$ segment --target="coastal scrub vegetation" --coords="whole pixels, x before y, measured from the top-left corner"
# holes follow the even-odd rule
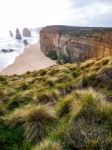
[[[32,72],[28,72],[22,75],[0,76],[0,150],[111,150],[112,148],[112,58],[110,57],[100,59],[94,59],[88,60],[79,64],[69,64],[57,65],[50,67],[37,71]]]

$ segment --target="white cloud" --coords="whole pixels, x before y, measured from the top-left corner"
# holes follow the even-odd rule
[[[111,18],[112,12],[112,1],[110,0],[60,0],[0,0],[0,17],[1,19],[0,28],[10,28],[21,27],[25,26],[32,27],[42,26],[56,24],[77,25],[82,26],[80,25],[89,26],[112,26],[112,22]]]
[[[78,3],[75,3],[76,1],[71,0],[71,8],[73,12],[72,13],[72,22],[70,23],[74,24],[76,23],[77,25],[90,26],[112,26],[112,22],[111,18],[112,12],[112,1],[108,0],[107,1],[101,0],[93,0],[95,1],[87,0],[80,0],[76,2]]]

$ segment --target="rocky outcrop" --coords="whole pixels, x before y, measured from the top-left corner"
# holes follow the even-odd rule
[[[23,43],[26,47],[28,45],[28,41],[25,39],[24,38]]]
[[[72,62],[79,61],[83,61],[90,58],[97,57],[103,57],[112,55],[112,28],[100,28],[82,27],[78,27],[60,26],[47,26],[40,31],[40,43],[41,49],[47,56],[51,51],[55,51],[58,56],[60,53],[66,56],[70,57],[70,59]]]
[[[31,37],[31,33],[30,29],[26,28],[24,28],[23,31],[23,36],[26,37]]]
[[[19,29],[17,27],[16,32],[16,39],[21,40],[22,39]]]
[[[13,49],[2,49],[1,52],[6,53],[13,52],[15,50]]]
[[[9,30],[10,37],[13,37],[13,34],[11,30]]]

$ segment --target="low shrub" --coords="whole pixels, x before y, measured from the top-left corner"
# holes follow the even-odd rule
[[[48,52],[47,57],[51,58],[53,60],[57,60],[58,58],[57,52],[55,51],[49,51],[49,54]]]

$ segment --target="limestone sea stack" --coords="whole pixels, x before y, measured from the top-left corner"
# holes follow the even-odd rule
[[[23,31],[23,36],[26,37],[31,37],[31,33],[30,29],[26,28],[24,28]]]
[[[86,59],[93,58],[97,58],[104,57],[112,55],[112,28],[93,27],[80,27],[62,26],[47,26],[40,31],[40,46],[45,55],[56,55],[57,52],[59,57],[59,54],[61,54],[61,59],[62,57],[65,59],[68,57],[72,62],[81,61],[85,61]]]
[[[16,32],[16,39],[18,40],[22,40],[22,39],[19,29],[17,27]]]
[[[11,30],[9,30],[10,37],[13,37],[13,34]]]

